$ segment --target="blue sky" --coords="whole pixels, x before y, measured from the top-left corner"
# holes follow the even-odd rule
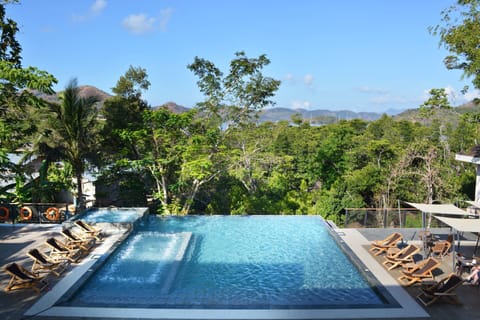
[[[23,49],[23,66],[34,66],[52,73],[59,81],[56,91],[63,90],[70,79],[77,78],[80,84],[93,85],[109,93],[130,65],[147,69],[151,86],[144,96],[150,105],[155,106],[171,101],[190,108],[203,99],[196,84],[197,79],[186,67],[197,56],[211,61],[225,73],[236,51],[244,51],[248,57],[256,57],[265,53],[272,63],[264,69],[264,75],[283,81],[274,99],[277,107],[383,112],[389,109],[416,108],[428,98],[427,92],[433,88],[446,88],[451,95],[451,104],[458,105],[479,95],[472,88],[464,97],[459,91],[466,85],[472,85],[468,78],[463,80],[460,72],[448,70],[443,66],[443,59],[449,52],[439,47],[439,39],[428,33],[428,27],[440,23],[441,11],[454,4],[455,0],[408,0],[396,1],[374,0],[347,0],[343,1],[305,0],[155,0],[21,0],[20,4],[7,5],[7,15],[19,23],[20,30],[18,37]]]

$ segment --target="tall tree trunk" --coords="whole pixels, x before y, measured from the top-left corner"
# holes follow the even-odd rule
[[[77,207],[80,211],[85,209],[86,207],[84,201],[83,192],[83,188],[82,179],[83,181],[82,173],[78,173],[76,174],[77,186]]]

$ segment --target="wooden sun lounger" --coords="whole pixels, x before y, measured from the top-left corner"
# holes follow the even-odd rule
[[[385,256],[385,260],[382,264],[389,270],[395,269],[400,266],[404,266],[405,264],[414,262],[414,257],[420,250],[420,248],[412,244],[410,244],[401,250],[393,254],[388,254]]]
[[[448,298],[448,301],[457,304],[461,304],[456,294],[455,289],[463,284],[466,281],[454,273],[451,273],[449,276],[434,284],[422,287],[420,294],[417,295],[417,299],[425,306],[429,306],[436,302],[441,298]]]
[[[92,249],[95,244],[95,238],[92,237],[88,238],[83,238],[81,237],[75,233],[70,229],[64,229],[61,233],[66,239],[66,244],[72,248],[78,248],[86,253],[87,253]]]
[[[436,241],[434,245],[430,250],[431,255],[436,256],[442,259],[447,255],[448,255],[451,247],[451,242],[444,240],[446,241]]]
[[[4,268],[5,272],[12,276],[5,289],[6,292],[18,289],[32,289],[38,293],[45,289],[49,284],[43,278],[34,273],[29,271],[20,265],[16,263],[11,263]]]
[[[55,238],[51,237],[44,242],[50,247],[50,257],[55,258],[53,259],[63,258],[67,259],[72,262],[77,262],[81,259],[82,255],[82,251],[81,250],[68,247],[67,245]]]
[[[82,220],[76,220],[74,223],[80,230],[86,234],[94,237],[97,241],[101,241],[103,240],[103,236],[102,234],[103,230],[95,227]]]
[[[68,266],[68,260],[64,259],[54,259],[47,256],[37,249],[32,249],[26,254],[32,258],[34,262],[30,271],[35,272],[44,271],[51,272],[57,276],[59,276],[65,271]]]
[[[440,263],[435,259],[430,257],[422,261],[415,265],[410,265],[407,270],[402,270],[403,275],[398,278],[398,281],[402,283],[402,285],[409,286],[415,283],[420,282],[426,279],[434,279],[433,271],[439,267]]]
[[[371,242],[371,247],[369,251],[376,256],[388,251],[389,248],[397,247],[397,243],[403,239],[403,237],[400,233],[396,232],[395,232],[382,240],[376,240]]]

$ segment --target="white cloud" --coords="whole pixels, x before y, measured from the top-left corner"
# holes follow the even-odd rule
[[[167,26],[171,19],[171,17],[174,11],[172,8],[166,8],[160,12],[160,13],[157,17],[149,16],[143,13],[139,14],[132,14],[123,19],[122,23],[123,27],[127,29],[130,32],[137,35],[155,31],[159,30],[163,32],[167,31]]]
[[[311,89],[313,88],[314,76],[311,74],[307,74],[302,77],[304,78],[298,77],[290,73],[289,73],[284,76],[284,81],[289,83],[293,85],[295,85],[298,83],[303,83],[307,88]]]
[[[476,89],[475,90],[466,92],[463,96],[464,100],[467,102],[471,101],[476,98],[480,98],[480,91]]]
[[[312,88],[313,87],[313,83],[314,79],[313,75],[309,74],[306,74],[303,79],[304,84],[309,88]]]
[[[311,103],[312,102],[304,100],[306,101],[292,101],[291,103],[291,107],[294,109],[307,109],[311,107]]]
[[[167,26],[170,21],[171,17],[173,13],[173,9],[171,8],[167,8],[163,10],[162,10],[160,14],[160,19],[159,26],[161,31],[165,31],[167,30]]]
[[[90,11],[92,14],[97,15],[101,14],[101,13],[106,6],[107,5],[107,1],[105,0],[96,0],[92,6],[90,7]]]
[[[471,101],[476,98],[480,98],[480,92],[478,89],[470,90],[465,93],[460,92],[451,86],[449,85],[444,88],[446,93],[449,101],[451,105],[455,107],[460,105]],[[427,101],[430,97],[430,89],[424,90],[420,99],[421,103]]]
[[[445,94],[446,92],[447,96],[455,98],[457,94],[456,95],[456,91],[452,86],[448,86],[444,88],[445,90]]]
[[[371,98],[370,101],[371,103],[378,104],[398,103],[406,103],[408,102],[407,99],[403,98],[404,97],[394,96],[389,94],[385,94],[383,95],[379,95]]]
[[[295,78],[294,78],[293,74],[289,73],[284,76],[284,81],[290,82],[293,83],[295,82]]]
[[[388,90],[383,89],[379,88],[374,88],[367,86],[360,86],[362,87],[358,87],[357,90],[363,93],[372,94],[388,95]]]
[[[105,0],[95,0],[93,4],[90,6],[89,11],[85,14],[74,14],[71,19],[75,22],[83,22],[101,14],[106,6],[107,6],[107,1]]]
[[[452,106],[457,106],[464,103],[469,102],[476,98],[480,98],[480,92],[478,89],[470,90],[464,93],[460,92],[459,93],[456,89],[449,85],[449,86],[445,87],[445,91]]]
[[[155,22],[155,18],[146,16],[145,14],[131,14],[125,18],[122,22],[123,27],[125,28],[130,32],[134,34],[141,34],[153,31]]]

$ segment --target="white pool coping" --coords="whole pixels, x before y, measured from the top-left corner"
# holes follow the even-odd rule
[[[115,234],[108,237],[93,253],[77,266],[26,312],[24,316],[77,318],[86,319],[104,318],[119,319],[263,319],[329,319],[406,318],[430,318],[429,314],[425,311],[373,257],[365,248],[370,242],[355,229],[337,229],[336,232],[364,264],[368,272],[372,273],[399,304],[399,308],[391,307],[384,308],[324,309],[200,309],[171,309],[149,308],[108,308],[88,307],[54,306],[57,302],[78,279],[87,272],[100,256],[107,253],[112,245],[121,238],[121,234]]]

